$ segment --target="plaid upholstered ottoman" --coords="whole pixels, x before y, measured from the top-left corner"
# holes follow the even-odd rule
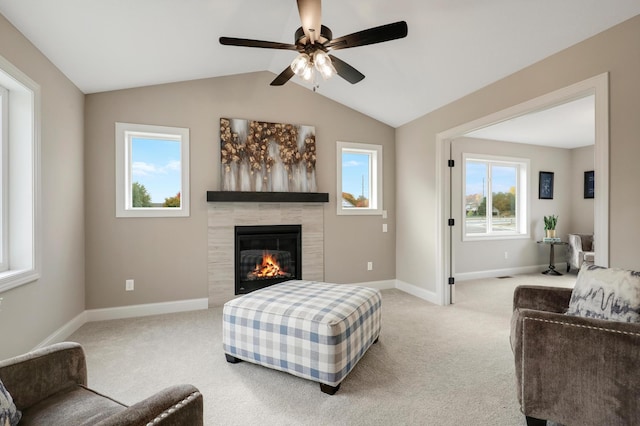
[[[378,290],[359,286],[296,280],[292,280],[249,293],[226,303],[223,309],[223,346],[228,362],[235,363],[243,360],[279,370],[320,383],[321,391],[333,395],[339,388],[340,384],[372,344],[377,342],[381,327],[381,296]]]

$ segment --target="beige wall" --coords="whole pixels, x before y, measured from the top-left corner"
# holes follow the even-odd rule
[[[571,221],[572,183],[571,150],[538,146],[526,144],[502,142],[468,138],[459,138],[453,141],[453,157],[459,167],[455,167],[453,173],[453,216],[458,224],[462,224],[462,170],[463,166],[462,153],[486,154],[530,159],[529,176],[530,193],[528,198],[529,216],[528,222],[530,237],[523,239],[468,241],[462,241],[462,226],[454,226],[454,241],[455,263],[454,272],[457,279],[463,278],[465,273],[473,273],[492,271],[497,275],[503,275],[502,270],[549,264],[549,248],[535,243],[543,238],[544,223],[542,217],[554,214],[559,216],[557,231],[558,235],[566,240],[566,235],[572,227]],[[554,196],[552,200],[538,198],[539,171],[554,172]],[[561,263],[563,259],[559,252],[556,260]]]
[[[207,213],[206,190],[220,190],[219,143],[219,117],[243,118],[311,125],[315,126],[318,149],[317,180],[319,192],[330,192],[330,202],[324,206],[325,240],[325,280],[342,283],[395,279],[394,129],[292,83],[279,87],[269,86],[274,74],[263,72],[87,95],[85,103],[86,148],[86,302],[89,309],[207,297]],[[191,216],[187,218],[115,218],[115,200],[114,125],[116,121],[190,128],[191,194]],[[337,140],[384,145],[384,206],[389,212],[389,232],[382,234],[382,217],[345,217],[336,215],[336,144]],[[124,283],[127,278],[135,279],[135,292],[124,292]],[[374,261],[374,271],[366,272],[366,261]],[[349,84],[336,79],[332,84]]]
[[[41,230],[42,254],[41,278],[35,282],[27,284],[0,294],[3,300],[0,310],[0,359],[27,351],[40,343],[55,331],[70,321],[84,310],[84,248],[83,141],[83,94],[0,14],[0,54],[38,84],[41,89],[41,209],[42,226]]]
[[[631,196],[640,180],[640,170],[637,166],[640,150],[637,138],[640,133],[640,122],[636,117],[640,107],[640,56],[637,42],[640,38],[640,15],[589,39],[396,129],[396,180],[397,236],[396,267],[398,280],[434,293],[441,284],[435,282],[435,254],[439,248],[436,241],[435,210],[435,142],[436,134],[528,100],[606,72],[610,72],[610,266],[640,269],[636,247],[640,237],[640,226],[636,220],[640,202]]]
[[[572,191],[571,214],[571,227],[568,231],[572,233],[577,233],[594,234],[594,199],[584,199],[584,172],[594,170],[594,146],[587,146],[571,150],[571,167],[573,171],[571,179]]]

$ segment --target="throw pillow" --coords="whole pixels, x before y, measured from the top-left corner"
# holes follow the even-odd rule
[[[16,426],[20,420],[22,416],[21,412],[17,409],[15,405],[11,396],[4,386],[0,379],[0,426]]]
[[[640,272],[611,268],[605,268],[593,265],[583,264],[578,274],[577,280],[573,290],[567,314],[577,316],[626,322],[640,322]]]

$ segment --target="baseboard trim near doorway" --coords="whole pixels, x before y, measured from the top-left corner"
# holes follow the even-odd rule
[[[536,265],[532,266],[510,268],[479,271],[460,273],[455,273],[455,278],[456,282],[472,280],[477,279],[492,278],[512,275],[527,274],[539,272],[540,273],[548,268],[548,265]],[[556,264],[556,268],[560,271],[566,270],[566,263],[561,262]]]
[[[400,280],[396,280],[396,288],[404,292],[419,298],[437,305],[441,305],[442,303],[438,294],[420,287],[404,282]]]

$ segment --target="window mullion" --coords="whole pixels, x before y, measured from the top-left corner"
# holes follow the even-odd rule
[[[493,165],[491,162],[487,162],[487,183],[486,206],[486,228],[489,235],[493,233],[492,224],[493,203],[492,190],[492,169]]]
[[[515,232],[519,234],[521,230],[520,221],[521,214],[519,205],[520,191],[520,182],[521,184],[520,175],[520,171],[521,167],[519,164],[515,164],[516,176],[516,181],[514,199],[514,204],[513,204],[515,211],[514,218],[516,226]]]

